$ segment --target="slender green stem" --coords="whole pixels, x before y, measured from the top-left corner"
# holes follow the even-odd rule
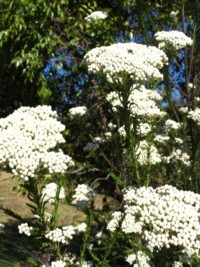
[[[174,115],[178,122],[179,121],[180,121],[174,105],[172,101],[172,89],[170,85],[169,70],[169,66],[167,65],[164,66],[164,71],[165,75],[164,76],[164,80],[166,95],[167,101],[171,110],[172,111]]]
[[[93,215],[92,208],[93,208],[92,205],[89,211],[87,223],[87,227],[85,232],[84,235],[83,240],[83,244],[80,254],[80,258],[79,267],[83,266],[82,265],[83,259],[87,248],[88,242],[88,241],[90,234],[91,223],[93,219]]]
[[[108,246],[106,248],[106,253],[105,253],[103,258],[101,262],[99,263],[101,264],[100,267],[102,266],[106,266],[107,262],[107,259],[109,255],[110,255],[116,239],[116,232],[112,237],[110,241]]]

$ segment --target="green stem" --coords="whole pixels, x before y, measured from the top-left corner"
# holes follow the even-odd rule
[[[112,237],[110,242],[109,243],[108,247],[106,248],[106,252],[101,262],[99,263],[102,265],[98,265],[101,267],[102,266],[107,266],[107,262],[106,262],[108,257],[110,254],[115,242],[116,238],[116,234],[114,234],[113,237]]]
[[[126,134],[126,147],[129,148],[130,144],[130,134],[131,130],[130,119],[130,113],[128,104],[128,100],[130,93],[130,89],[129,85],[125,85],[123,90],[122,93],[122,101],[123,109],[122,116],[122,120],[124,123]]]
[[[83,266],[82,265],[82,262],[87,248],[88,242],[88,241],[90,234],[91,223],[93,219],[93,214],[90,208],[89,213],[87,227],[86,232],[84,234],[83,241],[83,245],[81,250],[80,257],[79,267]]]
[[[135,140],[136,139],[132,140],[131,145],[131,151],[132,163],[135,171],[136,181],[138,186],[140,186],[141,179],[139,170],[138,161],[136,155],[136,151]]]
[[[180,121],[174,106],[172,100],[172,90],[170,86],[169,71],[169,67],[170,66],[166,65],[164,67],[164,81],[166,94],[166,98],[170,108],[178,122]]]
[[[58,186],[55,199],[53,212],[52,213],[52,218],[50,227],[51,229],[55,229],[57,227],[58,217],[59,200],[59,198],[61,187],[59,183],[58,182]]]

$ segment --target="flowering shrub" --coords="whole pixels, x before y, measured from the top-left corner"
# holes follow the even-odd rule
[[[29,258],[34,266],[68,266],[86,266],[126,266],[143,267],[190,266],[195,262],[200,263],[199,255],[200,245],[200,195],[191,191],[198,191],[199,182],[197,178],[194,186],[191,176],[198,172],[199,159],[198,141],[194,142],[188,138],[190,130],[194,136],[199,137],[198,128],[193,132],[190,127],[192,123],[200,124],[199,108],[176,107],[172,106],[171,95],[168,73],[171,58],[177,55],[174,51],[192,44],[192,40],[180,32],[159,32],[154,36],[159,43],[159,48],[135,43],[120,43],[94,48],[84,56],[83,61],[89,72],[101,77],[94,82],[106,81],[106,87],[101,89],[101,113],[103,124],[99,122],[92,128],[94,120],[93,116],[85,106],[70,108],[68,114],[69,124],[77,122],[78,136],[74,136],[73,129],[67,129],[65,138],[69,141],[62,149],[58,149],[65,141],[63,134],[65,127],[58,119],[57,113],[48,106],[39,106],[35,108],[22,107],[6,118],[0,120],[0,163],[3,168],[7,167],[16,176],[20,178],[20,188],[28,197],[31,203],[29,206],[34,216],[27,222],[21,219],[18,229],[21,238],[24,236],[32,241],[35,248],[45,255],[45,260],[40,256]],[[67,201],[85,215],[85,222],[74,222],[74,225],[58,225],[59,207],[61,200],[65,205]],[[63,152],[69,148],[70,152],[74,146],[79,146],[79,153],[85,157],[85,162],[74,160]],[[95,12],[85,18],[87,22],[102,20],[108,15],[102,12]],[[165,84],[168,105],[163,105],[162,85]],[[108,190],[111,198],[115,196],[117,204],[112,210],[107,194]],[[107,110],[106,116],[102,116],[104,104]],[[100,206],[97,199],[103,200]],[[72,139],[76,144],[71,146]],[[169,54],[168,48],[173,47]],[[73,158],[77,156],[74,151]],[[82,129],[86,130],[83,134]]]

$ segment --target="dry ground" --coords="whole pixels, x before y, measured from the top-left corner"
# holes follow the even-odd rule
[[[4,208],[7,208],[12,210],[16,213],[18,213],[21,217],[29,219],[33,216],[30,211],[30,208],[25,204],[29,202],[27,198],[27,197],[20,195],[16,192],[12,190],[12,187],[18,185],[18,182],[16,178],[12,179],[12,174],[1,171],[0,174],[0,205],[3,205]],[[85,215],[74,207],[69,205],[60,205],[59,216],[59,225],[66,225],[71,224],[74,222],[78,223],[76,222],[82,221],[85,219]],[[0,223],[6,223],[10,222],[11,223],[16,221],[16,220],[4,214],[4,213],[1,209],[0,212]],[[51,209],[50,205],[48,208]]]
[[[13,186],[17,186],[19,182],[14,178],[12,178],[12,174],[2,171],[0,171],[0,207],[2,204],[4,208],[12,209],[16,213],[18,213],[21,217],[25,219],[29,219],[33,217],[33,215],[30,211],[30,208],[25,204],[29,202],[28,201],[27,197],[20,195],[15,191],[11,190]],[[58,223],[59,225],[63,225],[76,224],[85,220],[86,218],[84,213],[72,206],[68,205],[61,204],[59,208],[59,212]],[[16,220],[4,214],[5,213],[0,209],[0,223],[9,223],[16,222]],[[96,198],[95,205],[101,209],[103,205],[103,195],[98,195]],[[111,209],[119,205],[119,203],[108,196],[107,200]],[[48,208],[50,212],[53,207],[50,206]]]

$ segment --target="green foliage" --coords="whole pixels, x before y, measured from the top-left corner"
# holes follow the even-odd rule
[[[43,92],[38,95],[44,100],[48,100],[51,94],[43,91],[51,90],[44,86],[44,80],[42,75],[42,71],[49,58],[53,56],[58,46],[62,42],[56,29],[56,25],[62,23],[64,16],[66,1],[57,1],[53,3],[49,3],[49,1],[25,1],[13,1],[9,0],[0,3],[1,14],[0,25],[0,47],[1,63],[0,80],[2,85],[1,88],[1,112],[7,113],[7,109],[14,109],[12,102],[15,101],[16,106],[23,104],[28,105],[33,105],[38,102],[37,95],[37,91],[42,88]]]

